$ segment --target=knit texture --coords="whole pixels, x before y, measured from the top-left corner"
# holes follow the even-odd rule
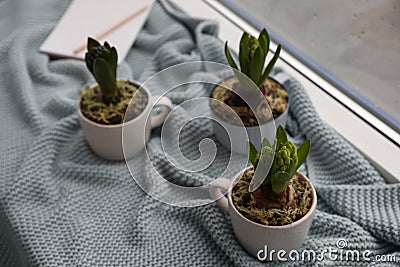
[[[193,208],[182,208],[166,205],[148,196],[133,180],[124,162],[112,162],[100,159],[88,147],[79,124],[76,111],[79,89],[94,82],[83,61],[69,60],[52,60],[37,51],[67,6],[65,2],[43,1],[26,1],[23,16],[26,26],[0,42],[0,123],[1,127],[0,184],[0,266],[141,266],[261,266],[266,265],[246,253],[236,241],[229,218],[214,203]],[[346,238],[349,249],[370,250],[372,254],[397,255],[397,263],[368,263],[373,266],[398,266],[400,258],[400,184],[386,184],[383,178],[360,153],[320,119],[304,89],[292,78],[289,85],[290,113],[287,130],[297,145],[307,138],[312,140],[310,155],[301,169],[313,182],[317,190],[319,202],[314,221],[302,249],[324,250],[330,247],[335,248],[337,239]],[[158,71],[179,63],[202,60],[225,63],[222,43],[217,37],[218,27],[215,23],[189,17],[174,9],[166,2],[157,2],[125,61],[118,69],[118,76],[143,81]],[[160,143],[160,129],[156,129],[147,145],[152,162],[159,172],[178,184],[193,185],[208,183],[216,178],[217,170],[224,167],[222,163],[212,170],[194,174],[180,172],[163,156]],[[209,122],[198,121],[183,129],[181,140],[182,149],[185,155],[196,156],[198,152],[198,141],[213,134]],[[175,105],[197,96],[210,96],[210,86],[195,85],[169,95]],[[330,262],[274,262],[269,266],[366,266],[366,262],[346,262],[338,260]],[[147,166],[137,162],[142,175],[148,175]],[[217,156],[223,160],[229,158],[229,153],[223,151]]]

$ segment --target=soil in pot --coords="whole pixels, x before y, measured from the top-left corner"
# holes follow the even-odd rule
[[[211,98],[218,100],[218,101],[211,100],[210,105],[211,109],[220,117],[225,121],[231,124],[240,126],[242,123],[247,127],[259,125],[255,115],[249,106],[245,103],[241,97],[236,94],[234,88],[236,88],[240,85],[236,77],[234,76],[222,81],[219,85],[215,87],[211,94]],[[260,101],[260,103],[256,110],[257,114],[256,114],[261,124],[268,122],[271,118],[271,114],[265,106],[267,102],[269,106],[275,119],[283,113],[287,107],[288,103],[288,93],[282,85],[276,81],[268,77],[261,88],[264,95],[267,101]],[[233,115],[229,108],[226,106],[229,106],[239,117]]]
[[[129,81],[117,80],[117,95],[108,103],[103,102],[102,92],[98,85],[92,87],[88,86],[81,93],[80,107],[84,116],[94,122],[105,125],[114,125],[123,123],[126,115],[126,121],[133,119],[140,115],[146,107],[148,103],[148,95],[145,90],[141,89],[139,90],[136,84]],[[129,105],[129,109],[127,109]]]
[[[254,174],[254,168],[249,168],[244,172],[242,176],[232,189],[232,201],[236,208],[243,216],[252,221],[263,225],[276,226],[281,226],[293,223],[301,218],[310,210],[313,199],[313,195],[312,188],[308,181],[296,173],[294,177],[290,180],[288,187],[283,194],[277,194],[265,186],[259,187],[255,192],[251,193],[248,190],[250,182]],[[269,203],[267,205],[259,200],[260,194],[263,190],[264,201]]]

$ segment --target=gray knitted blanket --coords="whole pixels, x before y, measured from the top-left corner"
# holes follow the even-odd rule
[[[68,4],[53,0],[32,1],[24,0],[22,16],[25,26],[16,33],[0,41],[0,126],[1,146],[0,165],[0,266],[261,266],[266,264],[248,255],[236,241],[228,216],[222,213],[214,203],[192,208],[183,208],[166,205],[148,196],[133,180],[124,162],[111,162],[100,159],[88,147],[77,119],[76,108],[79,89],[93,81],[83,62],[74,60],[49,60],[48,56],[38,53],[38,48],[45,39]],[[312,141],[311,152],[303,168],[315,185],[318,193],[319,203],[314,222],[302,249],[319,251],[337,247],[337,240],[346,239],[348,249],[362,251],[371,250],[371,260],[376,255],[397,256],[397,262],[362,262],[339,260],[307,262],[273,262],[270,266],[338,266],[355,265],[398,266],[400,262],[400,184],[389,185],[364,157],[319,118],[309,98],[300,84],[292,78],[289,85],[290,115],[287,129],[296,144],[309,137]],[[119,67],[118,76],[143,81],[155,72],[179,63],[202,60],[225,63],[221,40],[217,39],[218,26],[214,23],[189,17],[175,10],[165,2],[159,2],[155,6],[147,22],[124,63]],[[152,162],[160,172],[180,184],[204,184],[216,179],[216,172],[212,170],[196,175],[181,172],[165,159],[160,148],[160,130],[153,131],[148,147]],[[198,153],[198,141],[213,134],[209,121],[194,123],[181,136],[182,148],[189,156]],[[197,96],[208,96],[211,88],[197,85],[195,89],[178,92],[169,95],[175,105]],[[222,153],[221,157],[228,157],[228,153]]]

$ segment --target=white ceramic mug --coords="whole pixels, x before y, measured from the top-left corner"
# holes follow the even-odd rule
[[[257,223],[250,220],[245,217],[237,210],[232,201],[231,191],[236,182],[243,175],[243,169],[231,180],[224,178],[220,178],[213,182],[210,187],[210,194],[212,199],[216,200],[217,204],[223,211],[227,212],[230,216],[234,232],[241,246],[251,255],[260,259],[264,259],[266,248],[270,254],[273,249],[275,252],[272,256],[272,260],[275,259],[279,250],[283,250],[287,253],[286,257],[291,250],[296,250],[300,248],[310,228],[314,215],[317,203],[317,197],[315,189],[311,182],[303,174],[298,173],[304,178],[309,181],[313,192],[313,202],[311,207],[307,214],[297,221],[291,224],[282,226],[268,226]],[[227,197],[220,191],[228,192]],[[268,255],[265,260],[270,260]]]
[[[212,118],[213,118],[212,122],[214,130],[215,135],[218,140],[223,146],[232,151],[241,154],[247,154],[246,140],[250,141],[257,147],[261,147],[262,140],[261,136],[266,137],[270,143],[273,143],[275,138],[276,128],[279,125],[285,126],[288,115],[289,105],[288,105],[284,112],[277,118],[273,121],[268,122],[261,125],[245,127],[234,125],[225,121],[216,114],[211,110]]]
[[[170,99],[164,96],[152,96],[148,88],[142,86],[141,88],[148,94],[148,103],[143,112],[133,119],[123,123],[115,125],[105,125],[94,122],[85,117],[81,111],[80,106],[80,99],[78,103],[78,115],[81,126],[83,128],[86,139],[94,152],[101,157],[110,160],[118,160],[129,159],[141,152],[145,146],[150,137],[151,129],[161,125],[169,114],[173,107]],[[159,107],[161,106],[166,108],[158,114],[154,115],[150,113],[153,107]],[[129,80],[139,88],[140,82]]]

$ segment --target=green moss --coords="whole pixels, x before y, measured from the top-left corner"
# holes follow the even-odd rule
[[[265,96],[274,117],[275,118],[276,118],[283,113],[286,109],[288,105],[288,93],[281,84],[280,84],[273,80],[268,78],[264,81],[263,85],[267,90]]]
[[[106,103],[103,100],[102,92],[98,85],[91,87],[87,86],[84,90],[80,92],[81,98],[80,106],[84,116],[94,122],[106,125],[114,125],[124,122],[125,112],[130,120],[141,114],[147,105],[148,101],[148,94],[143,90],[138,90],[135,84],[129,81],[118,80],[117,83],[117,93],[115,97]],[[128,105],[130,110],[126,113]],[[129,105],[131,101],[134,102],[130,105]]]

